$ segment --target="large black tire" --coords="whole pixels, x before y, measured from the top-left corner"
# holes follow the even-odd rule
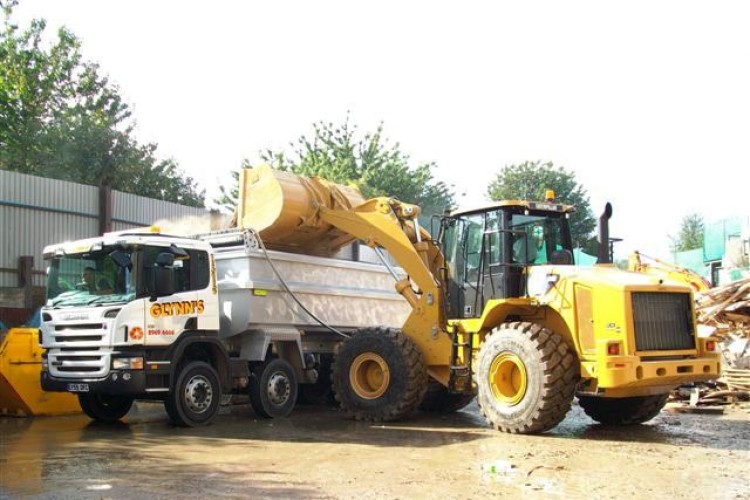
[[[267,363],[263,363],[255,367],[252,372],[248,389],[251,405],[258,416],[265,418],[280,418],[289,415],[293,409],[297,398],[298,386],[294,370],[290,364],[284,359],[274,359]]]
[[[222,391],[218,375],[215,369],[210,365],[201,361],[194,361],[183,365],[179,371],[174,385],[164,402],[165,409],[173,423],[180,426],[193,427],[209,425],[218,414]]]
[[[570,409],[579,375],[575,354],[561,336],[539,325],[527,322],[505,323],[495,329],[487,337],[480,350],[477,369],[474,374],[478,389],[478,403],[485,418],[493,427],[504,432],[528,434],[544,432],[554,427],[562,420]]]
[[[419,406],[420,410],[433,413],[452,413],[461,410],[472,402],[475,397],[475,393],[470,393],[466,394],[449,392],[447,388],[435,380],[430,378],[425,396]]]
[[[111,423],[117,421],[126,415],[131,408],[134,400],[133,397],[120,395],[110,395],[94,393],[79,393],[78,397],[80,405],[85,414],[92,419],[100,422]]]
[[[668,401],[668,394],[661,395],[621,398],[607,398],[592,396],[578,396],[580,406],[589,417],[598,422],[607,425],[631,425],[640,424],[650,420],[657,416]]]
[[[387,328],[365,328],[358,331],[342,343],[333,365],[332,379],[335,396],[342,409],[357,420],[372,421],[390,421],[398,419],[416,410],[422,400],[427,389],[428,377],[424,360],[422,354],[412,340],[397,329]]]

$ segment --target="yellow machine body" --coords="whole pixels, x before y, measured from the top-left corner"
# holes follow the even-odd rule
[[[460,331],[463,342],[473,335],[471,345],[480,346],[486,334],[510,316],[541,325],[563,336],[570,345],[575,347],[580,367],[581,380],[588,391],[611,397],[630,397],[664,393],[689,377],[693,381],[706,381],[716,379],[720,373],[720,360],[717,352],[708,350],[705,344],[713,339],[698,339],[695,349],[638,351],[636,344],[632,294],[640,292],[686,293],[685,286],[677,283],[665,284],[659,277],[634,275],[622,272],[611,265],[599,265],[588,268],[541,266],[530,269],[531,275],[555,276],[555,283],[544,292],[532,297],[494,300],[488,301],[480,318],[449,321]]]
[[[72,394],[41,391],[40,378],[42,362],[42,350],[38,342],[38,330],[34,328],[11,328],[0,344],[0,414],[15,416],[50,416],[80,413],[81,409],[76,396]]]

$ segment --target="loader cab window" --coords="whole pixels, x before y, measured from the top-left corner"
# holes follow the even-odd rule
[[[443,237],[443,246],[448,265],[449,277],[448,289],[450,317],[475,317],[482,293],[482,289],[490,269],[502,260],[501,221],[498,211],[487,213],[471,214],[453,219],[446,219]]]
[[[516,213],[511,216],[513,262],[525,265],[572,264],[572,250],[569,239],[565,237],[567,233],[567,221],[562,217],[552,217],[548,214],[539,215]]]
[[[572,264],[572,248],[565,214],[530,211],[521,207],[511,206],[445,219],[442,242],[448,270],[448,295],[449,313],[452,318],[479,317],[487,300],[525,296],[526,267],[531,266],[553,264],[557,265]]]

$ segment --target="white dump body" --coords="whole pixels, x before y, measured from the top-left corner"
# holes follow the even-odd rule
[[[268,251],[268,255],[290,289],[302,304],[325,323],[343,331],[350,331],[359,327],[376,326],[401,327],[410,312],[409,304],[395,290],[395,280],[383,265],[273,251]],[[226,338],[249,332],[288,330],[292,328],[306,332],[324,331],[324,327],[304,311],[282,287],[262,251],[239,245],[215,249],[221,323],[220,336]]]

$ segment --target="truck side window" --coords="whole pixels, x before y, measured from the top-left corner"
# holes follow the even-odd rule
[[[208,255],[206,251],[193,250],[189,250],[190,260],[191,264],[190,269],[191,273],[190,276],[191,290],[200,290],[206,288],[209,283],[210,268]]]

